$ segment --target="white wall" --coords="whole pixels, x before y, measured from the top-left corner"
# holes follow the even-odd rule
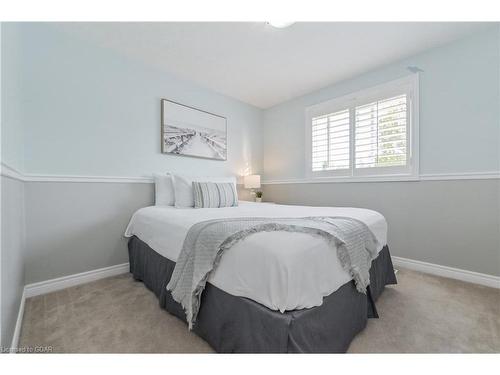
[[[304,111],[308,106],[408,75],[407,66],[417,66],[425,71],[420,74],[420,173],[425,174],[487,172],[500,171],[500,148],[498,142],[498,132],[500,120],[499,91],[499,40],[498,27],[497,24],[486,31],[418,55],[276,106],[264,112],[264,175],[266,180],[297,179],[305,179]]]

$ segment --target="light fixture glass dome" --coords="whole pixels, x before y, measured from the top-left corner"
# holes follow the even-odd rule
[[[290,26],[296,22],[290,21],[268,21],[267,23],[272,26],[276,28],[285,28]]]

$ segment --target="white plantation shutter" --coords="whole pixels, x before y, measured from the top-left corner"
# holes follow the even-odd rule
[[[346,169],[350,168],[350,122],[349,109],[313,118],[312,121],[312,171],[320,171]]]
[[[311,106],[306,109],[306,135],[307,143],[306,152],[307,168],[306,172],[310,177],[333,178],[356,181],[414,179],[418,179],[418,75],[413,75],[404,78]]]
[[[407,96],[404,94],[363,105],[355,107],[355,168],[361,168],[405,166],[407,161],[408,110],[407,105]]]

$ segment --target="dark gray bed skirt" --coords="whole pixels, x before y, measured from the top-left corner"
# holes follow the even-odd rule
[[[260,353],[327,353],[346,352],[350,343],[356,334],[363,330],[369,317],[378,317],[375,302],[387,284],[397,284],[388,248],[386,245],[373,262],[370,272],[370,286],[367,295],[359,293],[352,282],[346,284],[325,298],[321,306],[282,313],[270,309],[250,299],[231,295],[208,283],[203,293],[200,310],[193,331],[207,341],[217,352]],[[185,314],[181,306],[173,300],[166,287],[174,269],[175,263],[157,253],[137,237],[131,237],[128,246],[129,250],[130,270],[136,280],[140,280],[158,297],[160,306],[185,322]]]

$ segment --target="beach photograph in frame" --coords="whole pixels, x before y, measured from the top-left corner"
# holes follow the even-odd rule
[[[221,160],[227,160],[227,122],[226,118],[212,113],[201,110],[165,99],[161,99],[162,139],[162,153]]]

